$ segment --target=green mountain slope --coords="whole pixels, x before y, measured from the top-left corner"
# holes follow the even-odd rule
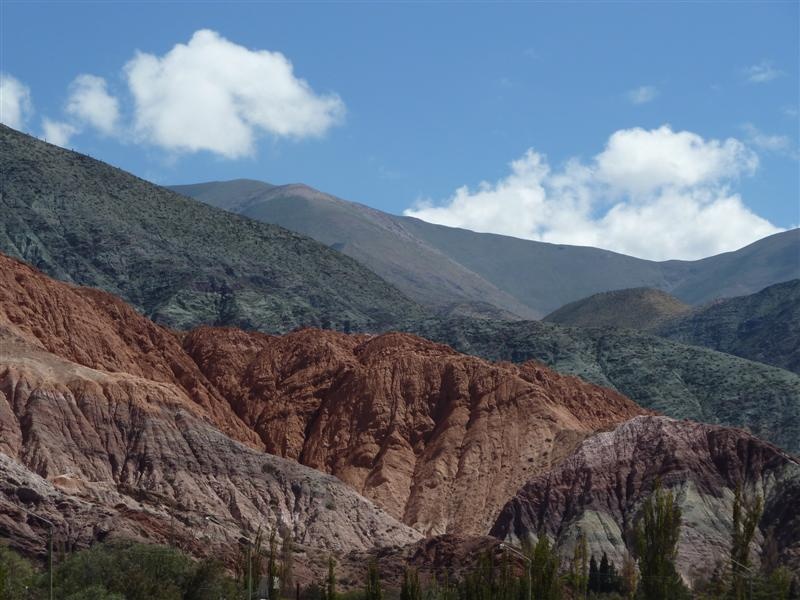
[[[570,326],[585,327],[613,327],[649,330],[666,320],[691,312],[691,307],[663,291],[647,288],[633,288],[629,289],[598,293],[587,298],[570,303],[547,315],[543,320],[549,322]]]
[[[0,251],[25,260],[50,275],[63,280],[98,287],[119,295],[150,317],[173,327],[186,328],[205,323],[281,332],[306,324],[365,330],[378,329],[423,313],[420,307],[356,261],[306,237],[279,227],[247,219],[187,198],[91,158],[49,144],[0,125],[0,154],[2,158],[2,197],[0,201]]]
[[[408,324],[406,330],[453,347],[457,350],[489,359],[518,362],[534,359],[558,370],[619,391],[643,406],[672,417],[747,428],[756,435],[795,453],[800,453],[800,377],[791,372],[708,349],[678,343],[634,330],[572,328],[532,321],[508,322],[457,318],[448,320],[430,319]]]
[[[800,229],[774,235],[739,250],[695,261],[653,262],[595,248],[544,243],[430,224],[421,220],[387,214],[357,203],[349,202],[298,184],[275,186],[249,179],[171,187],[176,191],[226,209],[306,234],[359,260],[415,300],[434,307],[455,303],[487,303],[525,318],[539,318],[571,302],[599,292],[629,288],[647,287],[663,290],[688,303],[697,305],[714,299],[755,292],[764,286],[800,277]]]
[[[800,279],[769,286],[755,294],[718,301],[688,314],[664,323],[656,329],[655,333],[669,339],[689,344],[700,345],[731,354],[780,367],[800,374]]]
[[[535,318],[541,314],[451,259],[444,253],[406,230],[404,218],[393,216],[360,204],[345,201],[299,184],[276,186],[250,180],[233,181],[170,187],[175,191],[241,215],[269,223],[274,223],[309,236],[354,258],[374,271],[415,300],[438,309],[461,303],[466,311],[484,312],[480,306],[488,304],[522,317]]]

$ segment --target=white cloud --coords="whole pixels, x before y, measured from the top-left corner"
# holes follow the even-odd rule
[[[765,61],[749,66],[743,69],[743,73],[749,83],[765,83],[773,80],[784,74],[782,71],[774,67],[771,61]]]
[[[17,129],[21,129],[26,121],[33,112],[32,107],[30,89],[18,80],[12,76],[4,73],[0,73],[0,121],[10,127]]]
[[[81,123],[87,123],[106,135],[114,133],[119,117],[119,104],[116,98],[108,94],[106,82],[102,77],[86,74],[82,74],[75,78],[70,87],[70,92],[65,112]]]
[[[43,138],[48,142],[59,146],[66,147],[74,134],[78,133],[78,128],[66,122],[55,121],[45,117],[42,121]]]
[[[646,85],[634,89],[627,92],[627,97],[630,102],[637,105],[644,104],[652,101],[658,96],[659,92],[654,86]]]
[[[462,186],[440,206],[424,200],[403,213],[434,223],[548,242],[595,246],[654,260],[698,258],[734,249],[781,230],[748,209],[730,186],[739,176],[751,174],[758,165],[757,157],[738,140],[706,140],[691,132],[676,132],[665,126],[654,130],[633,129],[617,131],[610,137],[605,149],[587,164],[573,159],[557,171],[552,170],[543,155],[531,149],[511,164],[510,174],[494,183],[482,182],[475,191]]]
[[[161,57],[139,52],[125,67],[128,83],[135,102],[135,129],[140,138],[174,152],[211,151],[231,158],[252,154],[255,138],[260,134],[297,138],[321,135],[343,118],[344,104],[336,94],[317,95],[304,80],[294,76],[292,63],[279,52],[251,50],[231,42],[210,29],[195,32],[188,44],[178,44]]]
[[[751,123],[746,123],[741,127],[747,135],[749,143],[758,148],[769,152],[784,153],[790,152],[792,143],[789,137],[784,135],[771,134],[767,134]]]

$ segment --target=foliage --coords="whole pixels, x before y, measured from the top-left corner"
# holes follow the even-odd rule
[[[681,520],[681,511],[672,492],[662,490],[661,483],[657,482],[654,492],[645,502],[639,521],[636,526],[635,535],[641,577],[638,592],[639,597],[648,600],[674,600],[687,596],[688,592],[675,568]]]
[[[732,586],[731,595],[734,600],[744,600],[748,592],[746,579],[753,575],[750,566],[750,546],[763,511],[763,500],[759,497],[749,501],[744,498],[741,486],[736,487],[733,509],[733,522],[731,548],[731,570]]]
[[[366,600],[383,600],[383,595],[381,587],[380,578],[377,561],[373,559],[368,563],[367,580],[364,596]]]
[[[0,545],[0,600],[13,600],[25,597],[25,590],[36,586],[37,574],[32,564],[5,546]]]
[[[337,600],[336,581],[335,567],[336,563],[332,555],[331,557],[330,555],[328,563],[328,573],[326,585],[326,600]]]
[[[418,574],[416,570],[411,568],[406,568],[401,586],[400,595],[400,600],[422,600],[422,594]]]
[[[561,582],[559,576],[559,569],[560,561],[557,553],[546,535],[541,534],[532,552],[531,577],[531,583],[534,593],[534,597],[538,600],[557,600],[561,598]]]
[[[578,598],[585,597],[588,587],[589,570],[588,557],[588,544],[585,534],[581,533],[576,541],[571,562],[568,580],[574,596]]]

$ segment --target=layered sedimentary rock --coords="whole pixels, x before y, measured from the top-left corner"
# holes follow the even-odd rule
[[[527,480],[551,467],[585,437],[599,429],[611,427],[644,411],[621,395],[554,372],[536,364],[492,364],[411,335],[352,336],[317,330],[303,330],[276,337],[228,329],[200,328],[187,335],[183,344],[210,382],[230,401],[238,416],[259,435],[268,451],[335,475],[400,519],[426,534],[485,534],[505,501]]]
[[[580,532],[586,534],[592,553],[598,556],[605,551],[619,566],[627,545],[632,548],[630,535],[644,501],[652,492],[658,479],[664,488],[674,493],[682,510],[682,523],[677,567],[688,581],[713,569],[729,552],[733,501],[736,488],[740,486],[746,498],[763,497],[765,506],[751,554],[756,562],[766,538],[771,538],[782,561],[796,568],[800,565],[800,465],[795,458],[741,430],[675,420],[664,417],[638,417],[609,432],[599,433],[584,441],[574,452],[552,471],[533,479],[504,507],[491,532],[496,537],[516,542],[535,538],[539,530],[554,538],[565,553],[569,554]]]
[[[0,534],[25,551],[43,550],[45,525],[31,513],[55,522],[57,542],[73,548],[110,536],[121,536],[163,543],[173,542],[198,555],[235,553],[240,536],[253,538],[259,530],[288,532],[297,543],[339,552],[413,541],[421,537],[335,478],[238,443],[208,424],[208,416],[176,386],[121,373],[106,373],[72,363],[6,335],[0,339],[0,439]]]

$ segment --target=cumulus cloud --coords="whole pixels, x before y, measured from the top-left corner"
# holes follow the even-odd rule
[[[738,177],[752,174],[758,164],[757,156],[737,140],[706,140],[691,132],[677,132],[666,126],[654,130],[630,129],[617,131],[610,137],[604,150],[587,163],[572,159],[561,169],[553,170],[543,155],[531,149],[510,165],[510,174],[494,183],[482,182],[475,191],[463,186],[442,204],[420,201],[403,214],[435,223],[547,242],[594,246],[654,260],[698,258],[734,249],[781,230],[748,209],[740,196],[729,189]]]
[[[45,117],[42,121],[42,130],[44,139],[48,142],[59,146],[66,147],[74,134],[78,133],[78,128],[71,124],[65,122],[52,120]]]
[[[0,73],[0,121],[10,127],[17,129],[21,129],[24,125],[26,121],[32,113],[32,107],[30,89],[18,80],[12,76],[4,73]]]
[[[657,89],[654,86],[646,85],[627,91],[627,97],[630,102],[637,105],[648,103],[655,99],[659,93]]]
[[[773,80],[784,74],[782,71],[774,67],[771,61],[765,61],[743,68],[743,73],[747,81],[751,83],[765,83]]]
[[[318,95],[307,82],[295,76],[291,62],[282,53],[248,49],[227,40],[214,31],[200,30],[195,33],[187,44],[178,44],[161,57],[139,52],[124,68],[135,105],[135,130],[141,139],[175,152],[211,151],[231,158],[252,154],[256,137],[260,134],[296,138],[322,135],[344,116],[344,104],[336,94]]]
[[[81,123],[89,124],[101,132],[107,135],[114,133],[119,117],[119,104],[116,98],[109,94],[106,82],[102,77],[86,74],[81,74],[71,83],[69,96],[66,106],[66,113]]]

